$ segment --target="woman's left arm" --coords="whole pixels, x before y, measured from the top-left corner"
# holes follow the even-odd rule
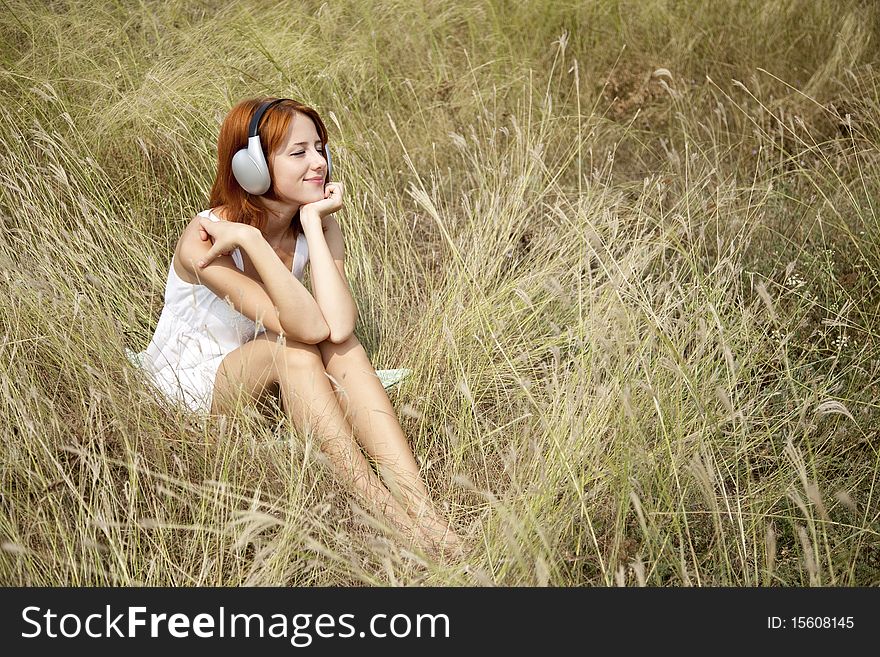
[[[342,343],[352,335],[358,314],[356,305],[351,294],[344,270],[344,245],[342,233],[338,223],[332,214],[322,219],[315,214],[301,222],[308,244],[312,286],[315,299],[330,329],[329,340],[334,343]]]

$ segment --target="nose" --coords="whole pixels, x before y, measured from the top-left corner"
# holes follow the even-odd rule
[[[314,172],[314,176],[326,175],[327,164],[325,158],[323,154],[315,150],[315,154],[312,158],[311,167]]]

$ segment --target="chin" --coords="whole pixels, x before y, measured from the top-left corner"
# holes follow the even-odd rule
[[[301,204],[312,203],[317,199],[323,198],[323,190],[318,190],[315,192],[309,192],[307,191],[301,192],[285,197],[289,203]]]

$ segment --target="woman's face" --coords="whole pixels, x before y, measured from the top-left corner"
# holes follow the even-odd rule
[[[272,177],[276,193],[283,201],[300,205],[316,201],[324,198],[324,186],[327,170],[327,165],[323,152],[324,146],[321,142],[315,126],[310,117],[297,113],[293,118],[285,141],[281,149],[275,152],[272,163]]]

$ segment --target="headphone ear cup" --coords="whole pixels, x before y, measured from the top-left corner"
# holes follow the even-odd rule
[[[327,165],[327,177],[329,177],[332,171],[332,164],[330,152],[329,148],[325,145],[324,149]]]
[[[232,158],[232,171],[236,180],[242,188],[250,194],[259,195],[265,193],[270,187],[270,178],[267,166],[258,135],[248,139],[248,148],[238,150]]]

